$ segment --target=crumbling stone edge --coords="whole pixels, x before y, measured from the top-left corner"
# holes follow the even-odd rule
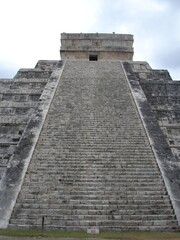
[[[127,81],[136,105],[143,124],[148,138],[153,152],[161,173],[167,190],[169,196],[179,224],[180,226],[180,170],[168,145],[156,118],[153,113],[145,95],[142,89],[138,80],[133,73],[133,71],[129,71],[130,67],[129,62],[122,62],[122,65],[125,77]]]
[[[34,113],[31,117],[21,138],[15,152],[12,157],[2,178],[0,184],[0,228],[7,228],[9,223],[10,218],[14,207],[19,193],[21,189],[25,175],[27,170],[36,145],[44,123],[49,109],[58,85],[60,81],[61,75],[63,71],[64,66],[59,68],[57,62],[57,67],[53,71],[50,77],[40,98],[40,101],[37,108]]]

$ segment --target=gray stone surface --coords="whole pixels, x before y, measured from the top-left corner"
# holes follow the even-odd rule
[[[19,104],[18,106],[9,108],[9,105],[5,104],[1,110],[3,115],[0,121],[0,126],[2,126],[2,129],[0,129],[1,135],[0,151],[1,153],[2,159],[0,167],[0,173],[2,178],[0,182],[0,227],[3,228],[7,227],[9,219],[18,195],[30,160],[38,138],[40,132],[51,101],[55,90],[55,88],[60,76],[60,70],[57,66],[55,71],[51,71],[51,75],[49,79],[46,79],[47,83],[41,96],[36,99],[37,104],[35,109],[23,106],[23,100],[20,101],[21,105],[19,109]],[[20,89],[25,85],[20,82],[16,81],[14,85],[10,85],[14,88]],[[4,117],[4,111],[5,111],[11,115]],[[8,100],[10,105],[14,102],[12,99]],[[33,85],[30,79],[29,84],[30,82],[29,88]],[[15,92],[11,95],[13,96],[17,93]],[[29,97],[29,91],[26,95]],[[40,83],[38,86],[42,87]],[[35,85],[37,86],[37,80]],[[25,117],[22,117],[24,113]],[[48,62],[45,63],[48,65]]]
[[[51,70],[52,73],[52,67],[50,70],[49,65],[52,65],[51,61],[39,61],[35,69],[23,69],[19,70],[14,79],[0,79],[0,180],[5,171],[8,163],[13,155],[15,149],[19,142],[29,120],[35,109],[38,105],[39,99],[47,82]],[[42,69],[43,62],[45,67]]]
[[[67,61],[54,97],[26,174],[23,185],[11,217],[9,227],[40,228],[44,216],[46,229],[79,230],[85,230],[92,228],[102,231],[143,230],[177,230],[177,221],[168,195],[153,153],[132,96],[120,62],[116,61],[91,62],[83,61]]]
[[[166,71],[159,71],[159,77],[155,80],[151,78],[154,74],[153,70],[148,69],[149,72],[148,77],[142,79],[137,77],[137,73],[141,76],[139,72],[134,70],[138,63],[129,62],[125,62],[124,67],[128,75],[130,85],[133,94],[143,122],[145,126],[153,150],[158,164],[162,174],[168,193],[173,204],[174,209],[179,223],[180,225],[180,177],[179,158],[172,150],[172,144],[168,141],[167,136],[163,134],[165,125],[161,122],[167,122],[167,117],[171,127],[172,127],[173,123],[177,123],[180,119],[178,114],[174,118],[170,113],[174,108],[174,111],[179,111],[179,105],[172,101],[177,98],[178,94],[180,94],[180,88],[177,87],[180,86],[180,82],[172,82],[172,81]],[[147,63],[142,64],[139,63],[139,71],[146,69]],[[177,139],[179,136],[179,132],[175,135]],[[176,148],[178,149],[180,147],[177,142]],[[155,75],[158,76],[158,71],[155,71]],[[163,117],[161,112],[164,108]],[[162,76],[163,72],[164,82]]]
[[[61,33],[61,47],[60,52],[62,60],[69,59],[84,59],[89,60],[89,55],[97,55],[99,60],[132,60],[133,54],[133,35],[127,34],[110,34],[94,33],[96,34],[90,33],[86,34],[82,33],[76,33],[72,34],[68,33]]]

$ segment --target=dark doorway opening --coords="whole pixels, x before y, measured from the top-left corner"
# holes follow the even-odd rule
[[[98,55],[89,55],[89,61],[98,61]]]

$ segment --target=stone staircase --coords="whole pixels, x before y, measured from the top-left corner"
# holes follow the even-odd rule
[[[179,227],[160,173],[130,91],[120,62],[116,61],[89,62],[85,61],[67,61],[45,122],[24,180],[23,185],[10,220],[9,227],[30,228],[41,228],[43,220],[45,229],[76,230],[98,229],[102,231],[164,230],[175,230]]]

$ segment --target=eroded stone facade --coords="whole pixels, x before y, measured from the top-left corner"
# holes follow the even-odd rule
[[[97,56],[98,61],[99,60],[132,60],[133,56],[133,35],[127,34],[102,34],[98,33],[94,34],[85,34],[81,33],[79,34],[75,34],[61,33],[61,48],[60,52],[62,60],[69,59],[80,59],[89,60],[91,56]]]

